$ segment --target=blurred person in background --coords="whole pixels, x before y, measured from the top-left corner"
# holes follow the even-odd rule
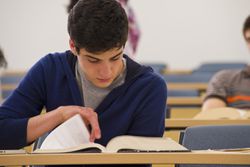
[[[1,69],[0,76],[2,76],[2,69],[7,67],[7,62],[3,52],[1,48],[0,49],[0,67]],[[0,81],[0,101],[1,103],[3,99],[2,92],[1,79]]]
[[[234,70],[224,70],[220,71],[213,76],[209,83],[207,90],[202,107],[202,111],[203,111],[216,108],[226,107],[230,107],[244,109],[250,109],[250,65],[248,64],[244,69]],[[244,23],[242,33],[243,31],[243,36],[250,51],[250,14],[246,19]]]
[[[7,66],[7,62],[3,52],[1,48],[0,49],[0,68],[6,68]]]

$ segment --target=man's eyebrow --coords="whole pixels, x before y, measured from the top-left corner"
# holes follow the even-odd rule
[[[101,59],[94,57],[90,55],[85,55],[86,57],[91,58],[97,60],[101,60]],[[120,51],[119,53],[111,57],[110,59],[112,59],[120,55],[120,53],[121,55],[123,51]]]
[[[118,57],[121,53],[122,54],[123,51],[120,51],[119,53],[110,58],[111,59]]]
[[[90,55],[85,55],[86,57],[91,58],[97,60],[102,60],[100,59],[99,59]]]

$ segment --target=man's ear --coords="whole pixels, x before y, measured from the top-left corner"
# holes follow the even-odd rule
[[[75,45],[72,39],[69,39],[69,44],[71,51],[74,55],[77,55],[77,53]]]

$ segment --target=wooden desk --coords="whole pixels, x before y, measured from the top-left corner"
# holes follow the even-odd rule
[[[177,90],[191,90],[189,89],[196,90],[205,91],[207,88],[207,83],[167,83],[168,89]]]
[[[116,153],[118,154],[110,153],[79,153],[57,154],[30,154],[8,155],[0,155],[0,166],[11,165],[44,165],[77,164],[177,164],[238,164],[250,164],[250,153],[238,153],[234,152],[226,153],[196,152],[169,152],[167,153]]]
[[[5,91],[9,91],[14,90],[17,86],[19,84],[2,84],[1,87],[2,90]]]
[[[167,104],[171,106],[177,106],[186,105],[184,106],[188,105],[192,105],[190,106],[194,105],[201,106],[202,104],[202,99],[203,101],[202,97],[169,97],[167,100]]]
[[[190,118],[190,119],[194,117],[196,115],[201,111],[201,108],[199,107],[171,107],[169,113],[170,111],[169,115],[170,117],[168,118]]]
[[[181,129],[185,129],[185,128],[190,126],[207,125],[249,125],[250,123],[250,119],[238,119],[236,120],[232,119],[208,120],[188,119],[165,119],[165,126],[166,130]]]
[[[7,71],[3,71],[2,76],[24,76],[27,72],[27,70],[5,70]]]
[[[179,75],[188,74],[192,74],[193,71],[191,70],[175,70],[171,69],[173,70],[168,69],[164,69],[166,70],[163,70],[163,74],[167,75],[176,74],[181,74]]]

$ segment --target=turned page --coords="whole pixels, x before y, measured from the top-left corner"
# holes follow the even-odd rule
[[[204,111],[203,111],[199,113],[195,116],[194,115],[193,119],[247,119],[245,118],[249,117],[249,111],[239,109],[235,108],[227,107],[223,107],[221,108],[216,108]]]
[[[55,149],[66,149],[79,146],[80,145],[84,143],[88,143],[90,142],[89,139],[90,135],[88,130],[80,115],[78,114],[77,114],[66,121],[60,125],[56,128],[47,136],[42,144],[40,149],[50,149],[48,150]]]

